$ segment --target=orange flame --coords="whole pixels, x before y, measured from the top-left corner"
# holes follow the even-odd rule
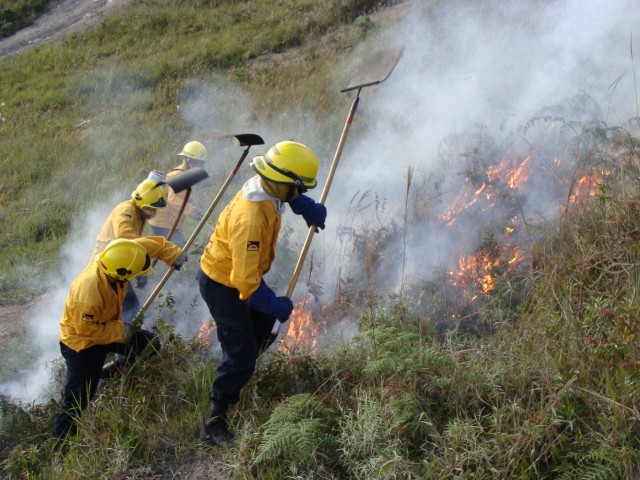
[[[507,182],[510,188],[515,188],[518,186],[523,184],[528,178],[528,173],[525,169],[528,164],[533,157],[533,155],[528,155],[518,167],[509,171],[508,176],[508,180]]]
[[[311,352],[316,348],[318,341],[318,328],[314,323],[312,319],[312,313],[307,304],[307,300],[302,300],[296,304],[288,322],[288,329],[283,339],[284,344],[290,349],[297,348],[301,348]]]
[[[600,192],[600,187],[604,182],[604,177],[608,176],[612,172],[605,170],[599,171],[594,171],[581,177],[576,183],[572,194],[570,195],[569,200],[571,203],[575,203],[580,198],[585,196],[592,197],[596,196]]]
[[[203,320],[197,336],[197,338],[202,344],[205,348],[210,349],[211,347],[211,337],[210,339],[211,334],[216,327],[214,320]]]
[[[466,288],[471,287],[474,283],[478,285],[483,293],[489,293],[495,286],[495,280],[492,274],[493,268],[499,264],[499,260],[492,261],[485,257],[479,258],[473,254],[466,257],[463,254],[458,260],[458,264],[459,268],[457,272],[448,272],[453,278],[451,285]]]
[[[449,207],[440,217],[441,221],[451,228],[455,222],[455,217],[464,211],[468,211],[473,206],[480,201],[488,203],[482,210],[496,206],[497,197],[494,187],[500,183],[513,190],[516,189],[529,179],[529,175],[528,166],[534,156],[533,153],[520,162],[516,160],[505,160],[498,165],[491,165],[483,175],[485,178],[481,186],[477,188],[469,184],[464,184]]]

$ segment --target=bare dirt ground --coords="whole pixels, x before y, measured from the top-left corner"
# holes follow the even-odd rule
[[[16,54],[57,39],[69,34],[97,24],[106,17],[115,13],[124,6],[131,4],[134,0],[49,0],[44,14],[40,16],[32,26],[25,28],[6,38],[0,39],[0,58],[9,55]]]

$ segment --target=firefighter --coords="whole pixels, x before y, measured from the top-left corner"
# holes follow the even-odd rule
[[[107,353],[111,352],[124,353],[125,327],[122,317],[122,305],[128,283],[131,279],[148,271],[151,265],[151,258],[157,257],[178,269],[186,260],[186,253],[162,237],[143,237],[135,239],[116,239],[109,243],[98,256],[96,261],[89,264],[71,284],[60,322],[60,349],[66,363],[66,375],[63,402],[55,420],[54,433],[59,448],[62,440],[76,429],[75,421],[95,394],[102,371]]]
[[[204,425],[204,440],[209,444],[221,446],[233,445],[235,439],[228,427],[228,406],[238,402],[241,390],[253,374],[259,354],[273,342],[271,331],[276,319],[283,322],[288,319],[293,309],[292,301],[286,296],[277,296],[263,279],[274,261],[282,214],[287,202],[296,214],[302,215],[308,225],[323,228],[327,212],[323,205],[304,195],[307,190],[315,187],[319,162],[313,151],[303,144],[286,140],[275,145],[263,156],[255,156],[251,165],[257,174],[247,181],[221,213],[200,261],[200,270],[197,275],[200,292],[217,326],[216,331],[223,355],[217,369],[210,396],[211,411]]]
[[[146,179],[138,185],[131,195],[131,199],[123,201],[114,208],[104,223],[96,240],[96,245],[92,255],[91,264],[95,261],[96,257],[100,254],[108,243],[115,239],[132,239],[141,237],[146,222],[154,217],[159,210],[167,206],[167,199],[165,191],[157,182],[151,179]],[[141,308],[140,303],[132,285],[129,285],[123,305],[123,318],[126,323],[130,323]],[[137,280],[137,286],[142,289],[146,284],[148,276],[139,276]]]
[[[152,230],[155,235],[167,236],[169,232],[175,223],[183,204],[187,192],[186,190],[178,193],[174,193],[170,186],[166,187],[167,199],[167,207],[159,211],[156,216],[149,221]],[[197,141],[191,141],[186,144],[178,155],[182,160],[181,164],[176,167],[167,174],[166,179],[193,168],[202,168],[208,158],[207,150],[203,144]],[[180,218],[172,235],[171,241],[182,247],[186,244],[186,240],[182,232],[182,228],[186,217],[190,217],[196,220],[200,220],[203,215],[202,211],[191,202],[187,202],[183,214]]]

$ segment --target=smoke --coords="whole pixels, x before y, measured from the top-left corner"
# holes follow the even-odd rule
[[[551,116],[570,121],[589,121],[616,126],[635,116],[637,111],[630,39],[640,15],[634,1],[617,1],[413,2],[396,7],[404,19],[361,46],[353,57],[365,57],[368,50],[405,45],[404,53],[392,75],[384,83],[363,89],[359,108],[327,202],[329,213],[326,232],[340,232],[355,209],[349,201],[366,192],[380,196],[369,208],[359,212],[350,227],[362,231],[392,221],[409,231],[405,254],[397,240],[384,251],[381,275],[389,285],[401,284],[402,265],[406,265],[405,276],[426,278],[434,267],[446,268],[455,257],[479,244],[483,228],[506,213],[497,209],[447,229],[438,218],[463,186],[474,159],[502,161],[507,154],[520,161],[534,153],[534,173],[519,201],[522,211],[530,222],[555,217],[566,198],[567,185],[544,175],[544,168],[559,152],[544,128],[534,128],[526,124],[531,118]],[[409,197],[410,224],[403,225],[408,168],[413,167],[413,188],[430,194],[421,198]],[[323,258],[330,259],[336,254],[335,245],[329,240]],[[322,281],[335,283],[335,268]],[[428,212],[420,219],[419,209]]]
[[[61,254],[61,269],[48,278],[38,280],[51,287],[48,292],[33,302],[23,316],[24,320],[28,322],[32,349],[37,358],[23,371],[19,372],[10,380],[0,386],[0,394],[25,403],[42,402],[58,395],[54,378],[56,360],[60,357],[59,342],[59,323],[70,284],[87,264],[95,246],[95,239],[110,210],[106,205],[97,205],[88,210],[84,216],[76,220],[72,225],[69,237],[70,241],[63,247]]]
[[[547,142],[547,129],[526,124],[533,118],[550,116],[617,126],[637,115],[636,86],[630,47],[640,52],[633,26],[640,25],[640,12],[634,0],[562,0],[520,1],[485,0],[462,2],[407,2],[387,10],[401,19],[387,24],[363,43],[335,75],[336,92],[371,50],[404,46],[404,54],[390,77],[381,84],[365,88],[326,202],[329,213],[325,229],[313,238],[313,280],[326,286],[321,301],[330,304],[335,293],[328,287],[363,273],[362,257],[355,253],[359,235],[368,230],[382,232],[391,223],[406,231],[406,238],[391,235],[387,246],[383,235],[378,239],[382,253],[376,273],[381,284],[393,290],[407,278],[427,278],[434,269],[446,267],[463,252],[473,251],[487,223],[513,212],[499,208],[485,212],[483,218],[462,216],[449,228],[440,219],[465,183],[465,171],[510,156],[521,161],[534,153],[536,176],[518,199],[520,210],[532,220],[551,218],[559,212],[568,185],[543,173],[556,152],[554,142]],[[221,77],[214,76],[190,80],[179,95],[179,112],[191,126],[194,139],[201,139],[211,152],[210,185],[194,192],[194,200],[205,209],[243,151],[237,144],[206,137],[214,132],[261,134],[266,145],[253,147],[246,163],[197,240],[196,251],[208,240],[220,209],[252,173],[248,166],[251,156],[264,153],[269,146],[284,139],[295,139],[322,153],[318,188],[308,193],[317,200],[329,169],[331,149],[338,143],[339,130],[333,138],[320,138],[317,133],[326,121],[284,101],[279,112],[257,112],[251,95]],[[51,362],[58,358],[58,323],[69,285],[89,259],[98,232],[110,209],[130,193],[124,190],[105,204],[93,207],[74,227],[71,243],[64,248],[64,270],[50,282],[57,286],[27,313],[39,357],[30,370],[0,387],[0,393],[22,401],[41,400],[56,393],[47,390]],[[175,272],[166,287],[175,304],[162,295],[148,313],[146,327],[152,326],[158,314],[175,326],[177,333],[192,337],[209,317],[192,273]],[[288,211],[284,216],[301,242],[307,230],[303,222]],[[344,111],[335,115],[345,119],[356,92],[344,93]],[[189,261],[197,264],[200,255],[193,253]],[[282,269],[277,257],[272,269]],[[410,167],[412,171],[411,186],[407,194]],[[405,223],[405,206],[410,212]]]

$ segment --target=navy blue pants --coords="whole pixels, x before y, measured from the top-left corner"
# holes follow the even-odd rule
[[[99,382],[106,356],[109,352],[122,351],[123,345],[118,344],[98,345],[77,352],[60,342],[60,349],[66,363],[66,376],[62,406],[55,419],[54,436],[59,439],[63,438],[69,433],[75,433],[75,420],[87,406],[90,400],[94,397]]]
[[[247,384],[255,370],[257,357],[272,341],[271,330],[276,320],[274,316],[268,315],[251,308],[245,303],[239,299],[239,293],[237,289],[227,287],[210,279],[200,270],[197,276],[201,295],[207,305],[216,325],[217,337],[220,343],[222,351],[222,359],[218,366],[211,393],[211,401],[217,404],[224,405],[238,403],[241,389]]]

